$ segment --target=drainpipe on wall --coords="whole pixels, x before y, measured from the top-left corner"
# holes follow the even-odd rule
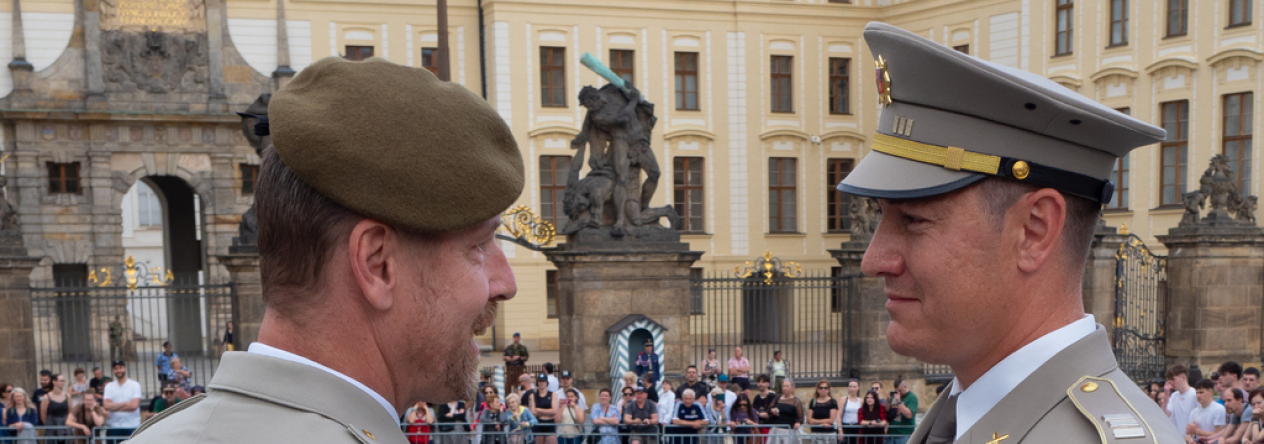
[[[479,58],[481,77],[481,95],[486,100],[488,96],[487,91],[487,75],[485,47],[485,36],[484,13],[482,4],[482,0],[478,0],[478,25],[479,47]],[[493,347],[497,346],[493,337]]]

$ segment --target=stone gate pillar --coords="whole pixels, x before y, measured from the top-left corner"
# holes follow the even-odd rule
[[[235,323],[234,330],[237,350],[244,350],[257,339],[265,307],[262,295],[260,259],[256,248],[243,248],[236,246],[230,248],[230,253],[218,256],[219,260],[228,270],[231,282],[235,283],[235,294],[232,301],[232,317]]]
[[[1179,225],[1158,238],[1168,249],[1167,275],[1166,354],[1168,363],[1195,364],[1209,372],[1224,361],[1257,362],[1261,356],[1264,297],[1264,232],[1255,221],[1256,196],[1240,196],[1224,155],[1216,155],[1200,181],[1200,189],[1183,195],[1186,211]],[[1205,217],[1201,213],[1202,207],[1211,207]]]
[[[850,360],[857,365],[858,374],[854,375],[862,381],[862,388],[870,381],[891,381],[900,376],[910,381],[924,379],[924,366],[916,359],[899,355],[892,351],[887,342],[887,327],[890,322],[890,317],[885,308],[886,298],[884,290],[885,284],[883,278],[865,276],[856,278],[852,304],[853,313],[850,317],[848,351]],[[861,263],[871,238],[871,234],[853,231],[853,239],[842,243],[839,249],[828,251],[841,265],[843,275],[862,276]]]
[[[28,257],[20,233],[13,231],[2,231],[0,235],[0,313],[6,313],[6,322],[0,322],[0,381],[28,382],[37,380],[36,360],[37,352],[35,345],[33,308],[30,287],[30,276],[32,271],[38,264],[40,258]]]
[[[1173,228],[1166,236],[1156,236],[1167,246],[1169,253],[1167,273],[1166,353],[1169,363],[1196,364],[1205,369],[1216,369],[1223,361],[1254,362],[1260,361],[1262,340],[1261,313],[1264,297],[1264,231],[1255,226],[1232,229],[1204,226]]]
[[[688,244],[679,241],[679,233],[673,230],[637,230],[637,238],[614,239],[609,236],[609,227],[582,231],[569,237],[567,242],[543,253],[558,269],[558,307],[561,368],[572,371],[579,388],[601,388],[610,384],[610,353],[607,329],[634,313],[647,316],[664,326],[662,361],[665,373],[683,370],[686,365],[686,350],[691,344],[690,325],[690,267],[704,253],[688,250]]]
[[[1082,298],[1085,311],[1095,316],[1095,321],[1110,330],[1115,316],[1115,307],[1117,255],[1120,246],[1126,241],[1128,235],[1113,227],[1107,227],[1102,220],[1094,236],[1085,266],[1082,282]]]

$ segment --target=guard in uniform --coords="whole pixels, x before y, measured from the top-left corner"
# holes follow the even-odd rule
[[[264,150],[256,197],[263,295],[266,308],[257,339],[245,352],[226,352],[204,395],[190,398],[146,422],[131,438],[134,443],[407,443],[398,421],[405,408],[420,400],[436,404],[474,397],[478,350],[472,339],[494,323],[496,305],[517,293],[512,272],[494,236],[501,213],[520,196],[525,178],[521,155],[506,123],[484,100],[458,84],[441,82],[427,70],[403,66],[376,58],[356,63],[331,56],[307,67],[270,99],[266,120],[255,128],[273,143]]]
[[[878,99],[883,107],[870,152],[837,188],[842,191],[879,200],[881,219],[861,265],[867,275],[884,278],[889,315],[888,342],[897,353],[952,367],[957,379],[939,397],[908,442],[912,444],[1117,443],[1180,443],[1184,440],[1160,409],[1117,367],[1105,329],[1084,312],[1080,290],[1084,263],[1101,208],[1114,194],[1109,178],[1117,159],[1135,148],[1162,141],[1165,131],[1095,103],[1040,76],[973,58],[891,25],[870,23],[863,35],[877,62]]]

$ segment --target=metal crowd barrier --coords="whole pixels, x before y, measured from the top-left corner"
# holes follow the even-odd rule
[[[59,425],[55,426],[49,425],[43,425],[28,429],[34,431],[34,436],[24,436],[24,432],[0,425],[0,444],[16,443],[25,444],[51,444],[55,443],[62,444],[93,444],[120,443],[129,436],[105,436],[112,429],[106,428],[100,428],[92,429],[92,436],[83,435],[82,431],[70,426]],[[124,431],[133,429],[118,429]]]
[[[695,433],[681,433],[679,428],[685,426],[659,425],[652,434],[630,432],[621,426],[615,434],[599,433],[599,425],[591,425],[592,430],[583,433],[584,424],[577,424],[581,431],[575,434],[564,433],[555,430],[562,424],[553,424],[555,431],[548,433],[542,433],[526,430],[502,431],[470,430],[465,427],[481,425],[466,423],[441,423],[458,427],[451,431],[438,431],[439,423],[424,425],[430,427],[430,432],[410,433],[410,427],[423,424],[405,424],[400,425],[410,443],[421,444],[533,444],[535,437],[556,437],[558,444],[600,444],[605,437],[615,438],[617,444],[630,444],[634,437],[652,437],[656,444],[905,444],[909,434],[896,434],[894,429],[905,429],[911,434],[913,426],[886,426],[878,433],[869,429],[865,434],[849,433],[853,430],[850,426],[845,430],[831,426],[831,432],[816,432],[811,429],[818,426],[804,425],[797,429],[771,424],[734,426],[716,425],[705,425]],[[655,444],[647,441],[638,444]]]

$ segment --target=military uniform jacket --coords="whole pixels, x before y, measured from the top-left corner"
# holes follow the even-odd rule
[[[1112,352],[1105,329],[1099,324],[1094,332],[1055,355],[1009,393],[955,442],[959,444],[1055,444],[1108,444],[1184,444],[1183,437],[1155,402],[1150,399],[1120,370]],[[909,440],[909,444],[921,444],[949,394],[952,390],[944,390]]]
[[[269,443],[290,442],[313,443],[407,443],[406,439],[395,419],[367,393],[332,374],[317,368],[272,357],[244,352],[227,352],[208,387],[208,393],[184,401],[145,422],[128,443]]]

